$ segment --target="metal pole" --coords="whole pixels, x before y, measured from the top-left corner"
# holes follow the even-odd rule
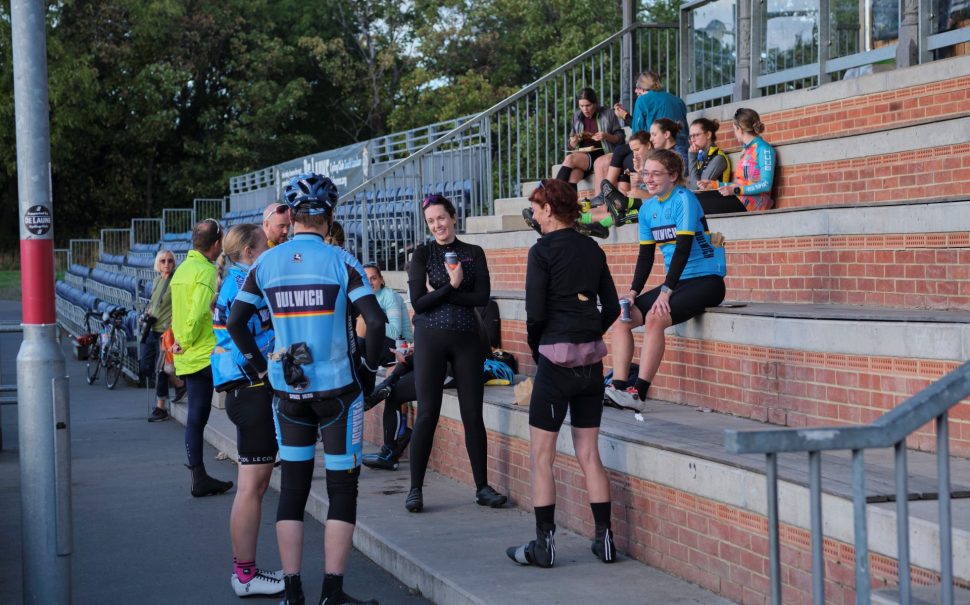
[[[632,112],[633,68],[633,31],[622,35],[620,51],[620,102]],[[633,0],[623,0],[621,9],[624,28],[634,23],[636,18]]]
[[[71,603],[71,515],[69,410],[65,360],[56,340],[54,294],[52,212],[46,42],[46,3],[40,0],[11,0],[11,20],[15,99],[16,136],[22,270],[22,297],[24,337],[17,359],[18,424],[20,447],[23,590],[23,603]]]

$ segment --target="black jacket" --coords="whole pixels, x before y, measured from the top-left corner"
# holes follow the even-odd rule
[[[618,316],[620,311],[616,289],[606,261],[606,255],[596,242],[572,229],[562,229],[543,236],[529,251],[526,284],[527,338],[534,358],[538,358],[538,346],[542,344],[595,342],[608,330]],[[602,312],[597,306],[597,298],[602,306]]]

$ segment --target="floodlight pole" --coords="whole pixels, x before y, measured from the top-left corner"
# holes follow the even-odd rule
[[[23,340],[17,358],[18,415],[22,534],[23,602],[33,604],[69,604],[71,600],[72,517],[71,513],[69,404],[65,360],[57,342],[54,291],[53,226],[50,160],[50,139],[46,45],[46,3],[42,0],[11,0],[11,20],[14,79],[23,317]]]

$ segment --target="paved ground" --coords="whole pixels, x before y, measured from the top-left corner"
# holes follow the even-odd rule
[[[121,385],[114,391],[105,390],[103,383],[88,387],[83,378],[84,366],[68,358],[71,389],[74,553],[73,558],[73,604],[144,603],[240,603],[228,584],[232,564],[227,522],[233,495],[196,499],[189,496],[189,472],[184,467],[183,426],[173,421],[151,424],[145,421],[149,401],[145,392]],[[0,456],[0,604],[20,603],[22,599],[19,474],[16,406],[3,406],[2,421],[5,444]],[[350,594],[379,598],[384,605],[429,603],[355,550],[346,582]],[[307,516],[304,578],[309,603],[319,598],[323,564],[321,523]],[[279,569],[279,560],[273,527],[278,493],[270,489],[265,499],[258,560],[261,567]],[[13,382],[19,338],[0,337],[0,382]],[[235,464],[215,460],[216,450],[206,446],[206,464],[213,476],[235,479]],[[18,320],[18,305],[0,302],[0,320]]]

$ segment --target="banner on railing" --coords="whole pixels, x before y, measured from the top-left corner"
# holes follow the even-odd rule
[[[279,186],[282,186],[290,178],[304,172],[314,172],[329,177],[340,190],[352,189],[362,183],[365,177],[364,171],[367,163],[366,150],[367,143],[358,143],[340,148],[303,157],[276,165]]]

